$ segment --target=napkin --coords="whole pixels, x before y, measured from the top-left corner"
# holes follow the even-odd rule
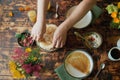
[[[69,75],[66,71],[64,67],[64,64],[60,65],[57,69],[56,67],[55,71],[61,80],[82,80],[77,78],[76,78]]]
[[[92,12],[93,17],[92,22],[92,23],[100,16],[103,11],[101,8],[96,5],[95,4],[91,10]]]

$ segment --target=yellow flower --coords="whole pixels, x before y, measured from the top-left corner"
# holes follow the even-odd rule
[[[16,69],[16,65],[15,62],[11,61],[10,60],[9,65],[10,69],[13,70],[11,69]]]
[[[34,61],[38,60],[37,59],[37,57],[34,57]]]
[[[18,79],[25,78],[25,75],[20,73],[19,71],[15,70],[13,74],[12,72],[12,75],[14,79]]]
[[[120,2],[118,2],[117,7],[120,8]]]
[[[119,23],[119,19],[118,18],[114,18],[113,21],[115,23]]]
[[[26,47],[25,52],[29,53],[33,50],[31,48],[27,48]]]
[[[112,18],[116,18],[117,16],[117,12],[112,12],[111,15]]]
[[[16,79],[21,78],[25,78],[25,76],[18,71],[16,70],[11,74],[13,74],[13,78],[18,78]]]
[[[17,66],[16,66],[15,62],[11,61],[9,63],[10,72],[12,73],[13,78],[19,79],[17,78],[25,78],[25,75],[21,74],[17,69],[16,71]]]

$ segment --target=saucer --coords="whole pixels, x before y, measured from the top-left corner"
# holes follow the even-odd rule
[[[111,61],[120,61],[120,58],[115,59],[114,57],[117,57],[114,55],[111,54],[112,53],[112,50],[117,49],[117,50],[120,50],[120,48],[119,47],[113,47],[109,50],[109,52],[108,52],[108,57]],[[118,55],[118,56],[120,56]],[[113,57],[114,56],[114,57]]]
[[[117,42],[117,47],[119,47],[120,49],[120,37],[119,40]]]
[[[81,20],[76,23],[73,27],[79,29],[80,28],[84,28],[88,26],[91,22],[92,20],[92,13],[93,12],[89,11],[88,12]],[[76,7],[77,6],[74,6],[72,7],[67,11],[66,18],[68,18],[72,12],[73,12]]]

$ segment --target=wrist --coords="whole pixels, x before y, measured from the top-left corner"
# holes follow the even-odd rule
[[[72,25],[70,20],[66,20],[59,26],[64,27],[62,28],[67,31],[74,25]]]
[[[41,16],[43,17],[37,16],[36,21],[38,22],[42,22],[46,21],[45,18],[46,17]]]
[[[69,28],[70,29],[68,25],[63,22],[63,23],[59,25],[59,29],[60,27],[64,32],[68,32]]]
[[[36,21],[36,23],[44,23],[42,24],[46,23],[46,19],[44,18],[37,18]]]
[[[46,26],[46,22],[45,21],[41,21],[37,20],[35,24],[36,25],[40,26],[38,27],[45,26]]]

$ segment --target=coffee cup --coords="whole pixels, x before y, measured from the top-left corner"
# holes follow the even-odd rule
[[[120,37],[117,42],[117,47],[119,47],[120,49]]]
[[[92,58],[86,51],[82,50],[74,50],[73,52],[72,50],[66,58],[64,64],[65,69],[68,74],[73,77],[81,79],[86,78],[88,76],[90,76],[88,75],[92,72],[93,68],[93,59]]]
[[[113,47],[109,50],[108,54],[108,58],[113,61],[119,61],[120,59],[120,47]]]

